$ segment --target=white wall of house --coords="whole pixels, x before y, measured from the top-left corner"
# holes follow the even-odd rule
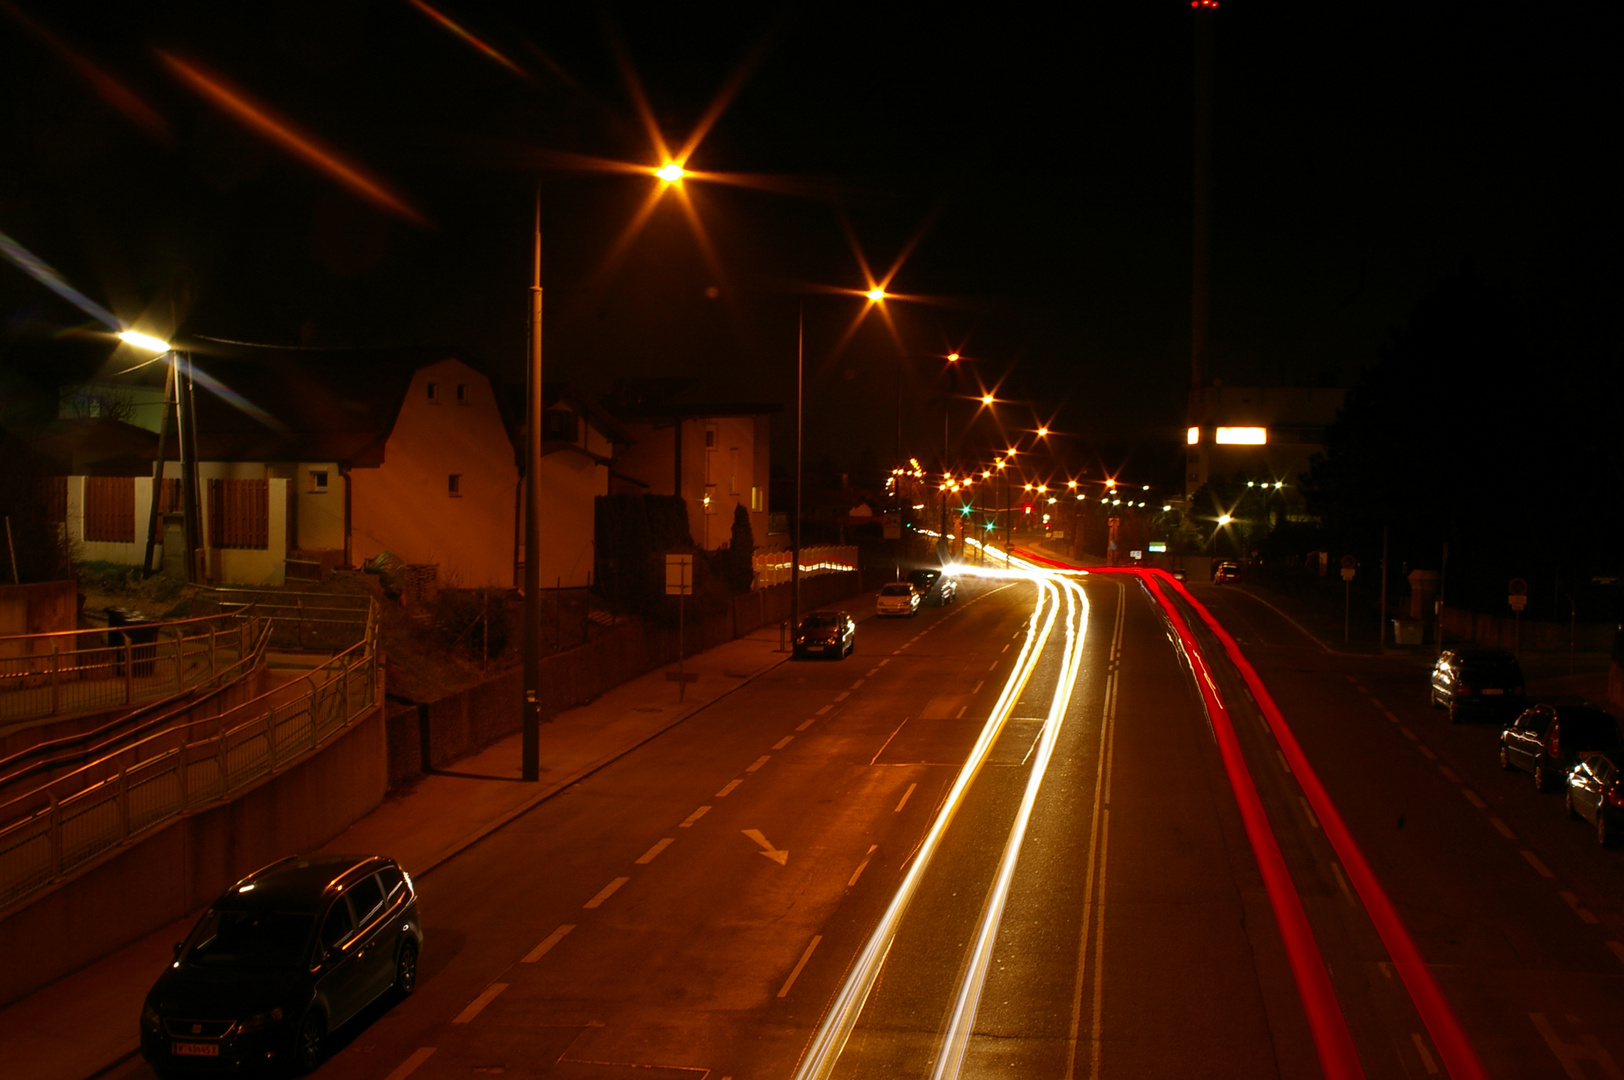
[[[542,496],[542,525],[538,555],[541,584],[545,587],[584,587],[590,584],[595,560],[595,496],[608,494],[608,467],[583,454],[560,450],[543,456],[538,474]]]
[[[76,558],[87,561],[96,561],[138,566],[144,554],[145,531],[150,512],[152,486],[150,478],[134,478],[134,525],[131,541],[84,541],[84,492],[87,478],[83,476],[69,476],[66,485],[66,527],[69,541],[76,546]]]
[[[303,551],[342,550],[344,543],[344,489],[347,479],[342,475],[336,462],[298,463],[294,468],[292,496],[295,507],[296,546]]]

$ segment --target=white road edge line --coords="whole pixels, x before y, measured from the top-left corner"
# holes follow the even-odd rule
[[[521,959],[521,963],[530,964],[535,963],[545,955],[575,928],[575,924],[562,924],[550,934],[529,953]]]
[[[452,1020],[452,1024],[466,1024],[472,1021],[484,1008],[507,988],[509,984],[505,983],[493,983],[469,1004]]]
[[[783,986],[776,995],[779,999],[786,997],[799,975],[809,960],[813,952],[821,940],[821,935],[815,935],[792,970]]]

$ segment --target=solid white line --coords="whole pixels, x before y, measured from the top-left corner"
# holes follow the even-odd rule
[[[763,755],[749,766],[747,766],[745,771],[748,773],[753,773],[759,769],[770,760],[770,755]]]
[[[452,1024],[466,1024],[470,1022],[510,984],[503,983],[493,983],[458,1014],[453,1020]]]
[[[794,735],[787,735],[778,742],[773,745],[772,749],[776,751],[783,749],[794,740]]]
[[[714,797],[721,798],[728,796],[742,784],[742,779],[735,779],[730,781],[719,790]]]
[[[387,1076],[384,1080],[404,1080],[435,1052],[436,1047],[421,1047],[415,1051],[399,1066]]]
[[[848,887],[853,887],[868,864],[875,850],[877,850],[877,845],[871,845],[863,859],[857,867],[848,882]]]
[[[545,955],[575,928],[575,924],[563,924],[558,927],[521,960],[521,963],[531,964],[536,962]]]
[[[813,952],[821,940],[821,935],[816,935],[812,939],[783,986],[777,994],[777,998],[784,998],[791,988],[810,958]]]
[[[663,850],[674,842],[674,838],[662,838],[634,862],[638,865],[645,865],[651,863]]]
[[[586,909],[596,909],[629,881],[630,877],[616,877],[595,896],[582,906]]]
[[[894,812],[901,812],[902,810],[917,787],[917,783],[910,783],[901,800],[896,807]]]
[[[807,719],[797,726],[796,731],[805,731],[816,722],[817,717],[813,717]]]
[[[711,807],[707,805],[698,808],[679,824],[678,828],[689,828],[709,811]]]

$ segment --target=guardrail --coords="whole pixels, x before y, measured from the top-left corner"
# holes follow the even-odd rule
[[[255,615],[269,619],[273,628],[272,646],[283,648],[337,650],[348,648],[364,637],[376,610],[372,598],[364,593],[349,593],[218,587],[207,587],[199,590],[194,603],[215,605],[223,615],[251,610]]]
[[[214,678],[220,668],[240,660],[250,649],[250,633],[240,611],[166,622],[138,623],[95,629],[0,637],[0,723],[28,721],[76,713],[131,706],[165,697]]]
[[[162,824],[206,805],[228,799],[251,783],[276,772],[323,745],[378,703],[377,617],[375,607],[368,613],[363,639],[305,677],[309,689],[294,698],[286,685],[213,717],[157,731],[0,805],[0,827],[0,913],[48,888]]]
[[[802,547],[800,554],[800,570],[803,577],[858,570],[858,548],[854,545],[821,545]],[[788,549],[756,553],[753,557],[754,587],[758,589],[790,581],[792,577],[792,554]]]

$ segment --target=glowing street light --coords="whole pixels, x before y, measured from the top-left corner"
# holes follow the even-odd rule
[[[994,403],[995,399],[992,394],[988,393],[983,395],[980,399],[983,405],[991,406]]]
[[[654,171],[654,175],[667,184],[672,184],[681,180],[686,174],[686,170],[676,162],[672,161]]]
[[[1038,428],[1037,433],[1039,437],[1046,437],[1050,430],[1045,426]]]
[[[1230,514],[1225,513],[1220,515],[1217,520],[1220,526],[1228,526],[1233,520]]]
[[[163,340],[131,330],[124,330],[115,335],[123,342],[159,354],[171,351],[171,345]]]
[[[957,362],[960,358],[960,354],[957,352],[949,353],[946,358],[949,362]]]
[[[872,302],[880,302],[886,299],[887,295],[884,289],[879,287],[874,287],[865,294],[868,300]]]

